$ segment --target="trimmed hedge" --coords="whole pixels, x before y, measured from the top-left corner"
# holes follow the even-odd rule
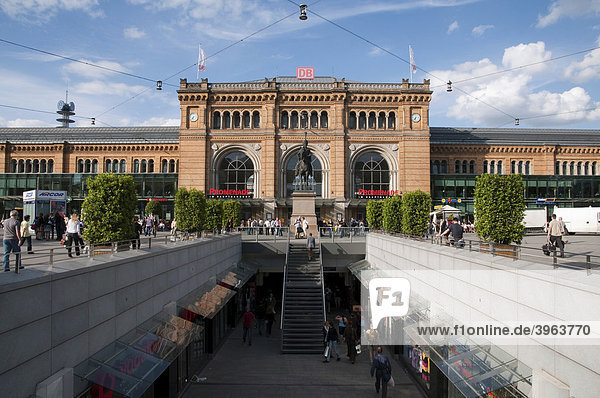
[[[429,221],[429,214],[431,207],[431,195],[417,189],[417,191],[408,192],[403,195],[401,204],[402,212],[402,231],[407,234],[414,235],[425,235]]]

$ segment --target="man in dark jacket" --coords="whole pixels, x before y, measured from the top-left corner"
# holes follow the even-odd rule
[[[339,339],[338,333],[335,327],[329,322],[327,324],[328,330],[326,338],[328,348],[326,359],[322,362],[329,362],[334,350],[338,361],[340,361],[340,357],[339,352],[337,348],[337,343]]]
[[[388,358],[382,353],[382,349],[379,345],[377,348],[377,354],[373,360],[370,371],[371,377],[376,376],[376,380],[375,384],[376,392],[379,393],[381,383],[382,398],[386,398],[387,394],[387,384],[391,377],[391,365]]]

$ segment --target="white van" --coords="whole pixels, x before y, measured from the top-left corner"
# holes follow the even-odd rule
[[[593,207],[574,208],[561,208],[555,207],[554,212],[557,218],[561,217],[569,233],[600,233],[600,207]]]

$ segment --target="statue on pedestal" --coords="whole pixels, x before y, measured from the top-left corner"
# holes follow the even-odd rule
[[[298,152],[298,160],[295,169],[295,175],[299,180],[299,189],[305,190],[313,188],[309,185],[309,177],[313,177],[312,160],[312,154],[310,149],[308,147],[307,134],[305,131],[305,138],[301,147]]]

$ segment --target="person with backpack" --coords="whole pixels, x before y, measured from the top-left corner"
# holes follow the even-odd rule
[[[377,349],[377,353],[372,363],[370,373],[372,377],[376,376],[375,387],[377,394],[379,393],[381,385],[382,398],[386,398],[387,394],[387,390],[388,384],[391,378],[391,365],[389,360],[382,352],[382,348],[380,345]]]

